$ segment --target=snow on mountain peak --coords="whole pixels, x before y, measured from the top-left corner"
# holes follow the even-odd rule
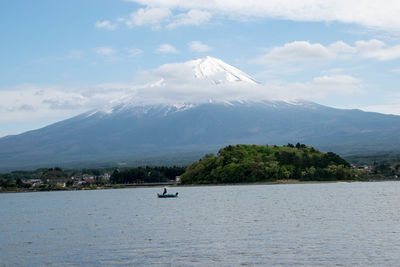
[[[166,113],[183,111],[192,108],[192,104],[209,103],[230,103],[233,101],[244,101],[265,99],[269,91],[264,89],[256,80],[242,71],[226,63],[219,59],[207,56],[207,57],[179,63],[164,64],[155,69],[145,72],[141,72],[138,82],[132,84],[131,88],[123,88],[119,97],[111,100],[109,104],[98,110],[87,114],[87,116],[91,116],[95,114],[110,114],[127,111],[133,109],[138,110],[136,107],[152,105],[168,106]]]
[[[193,60],[185,62],[184,64],[192,69],[194,76],[199,79],[203,79],[208,80],[215,84],[222,84],[234,82],[243,82],[251,84],[257,84],[258,82],[253,78],[242,71],[226,63],[219,59],[207,56],[208,57]]]

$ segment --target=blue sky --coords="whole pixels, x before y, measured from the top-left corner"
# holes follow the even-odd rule
[[[244,71],[265,85],[297,98],[305,99],[326,105],[343,108],[354,108],[400,115],[400,3],[393,1],[320,1],[314,0],[282,1],[232,1],[222,0],[210,1],[142,0],[132,1],[112,0],[20,1],[0,1],[1,46],[0,56],[0,136],[17,133],[38,128],[94,108],[100,107],[119,97],[140,78],[141,73],[152,70],[163,64],[186,61],[207,56],[216,57]]]

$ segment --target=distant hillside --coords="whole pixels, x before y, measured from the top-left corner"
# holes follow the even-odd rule
[[[119,165],[181,165],[190,163],[206,153],[216,153],[220,147],[232,144],[273,144],[280,145],[299,142],[310,144],[322,151],[332,151],[341,155],[368,154],[379,152],[400,151],[400,116],[396,116],[352,110],[335,109],[309,102],[301,102],[293,103],[264,101],[260,102],[212,103],[182,106],[166,105],[142,106],[115,106],[111,110],[91,112],[36,130],[17,135],[0,138],[0,171],[58,166],[65,168],[108,167]]]
[[[357,171],[351,168],[348,162],[332,152],[324,153],[320,152],[312,147],[306,146],[298,143],[294,146],[290,144],[286,146],[246,145],[227,146],[219,151],[218,156],[212,154],[208,154],[199,161],[189,166],[181,177],[181,184],[208,184],[231,183],[247,183],[267,181],[273,181],[281,179],[294,179],[306,181],[321,180],[345,180],[357,178]]]
[[[370,154],[351,155],[343,157],[347,160],[347,161],[353,164],[362,165],[374,166],[379,165],[383,163],[389,163],[393,164],[399,162],[400,162],[400,153],[374,153]]]

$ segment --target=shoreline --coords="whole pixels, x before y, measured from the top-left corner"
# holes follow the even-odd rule
[[[184,187],[205,186],[236,186],[247,185],[268,185],[297,184],[316,184],[331,183],[346,182],[350,183],[355,182],[371,182],[368,180],[346,180],[326,181],[304,181],[289,179],[291,180],[286,180],[268,181],[264,182],[244,183],[235,183],[215,184],[191,184],[179,185],[176,187]]]
[[[261,185],[278,185],[289,184],[287,185],[296,184],[317,184],[340,183],[368,182],[381,182],[396,181],[400,181],[400,179],[369,180],[346,180],[324,181],[303,181],[292,179],[287,180],[282,180],[261,182],[247,183],[237,183],[215,184],[186,184],[182,185],[176,184],[170,184],[166,186],[171,187],[191,187],[214,186],[238,186]],[[106,186],[101,186],[94,188],[82,188],[78,189],[74,188],[69,189],[71,188],[52,190],[1,190],[0,194],[5,193],[23,193],[46,192],[52,192],[63,191],[61,192],[70,191],[82,191],[101,190],[118,189],[141,188],[161,188],[165,186],[160,184],[150,185],[149,184],[143,185],[130,185],[116,184],[118,185]]]

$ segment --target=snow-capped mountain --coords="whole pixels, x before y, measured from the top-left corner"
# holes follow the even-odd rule
[[[201,99],[195,94],[194,101],[185,101],[189,98],[172,98],[168,103],[152,103],[138,101],[140,94],[136,92],[131,96],[115,101],[112,105],[88,112],[43,128],[18,135],[0,138],[0,170],[59,166],[67,167],[114,166],[119,163],[154,164],[187,164],[210,152],[215,152],[222,146],[241,143],[254,144],[282,144],[299,142],[315,146],[321,150],[347,154],[367,153],[379,151],[400,150],[400,116],[386,115],[355,110],[341,110],[303,101],[283,101],[261,100],[257,101],[236,97],[230,99],[214,97]],[[185,95],[197,90],[187,84],[189,75],[192,82],[198,80],[201,85],[201,89],[207,93],[216,91],[226,93],[223,89],[232,84],[241,84],[239,88],[245,90],[258,84],[251,76],[217,59],[208,57],[182,63],[164,65],[157,69],[157,75],[166,74],[163,82],[154,87],[161,86],[161,90],[152,91],[150,86],[145,87],[141,93],[148,93],[148,97],[158,98],[162,92],[180,87],[176,92]],[[213,89],[208,91],[204,84],[209,84]]]
[[[131,90],[126,90],[125,95],[112,101],[111,104],[100,108],[101,111],[106,112],[119,111],[137,106],[154,105],[166,104],[186,109],[194,104],[225,102],[251,101],[263,99],[267,99],[267,90],[251,76],[219,59],[208,57],[207,57],[180,63],[165,64],[153,70],[141,73],[138,82],[133,85]]]
[[[136,84],[132,90],[128,90],[126,95],[114,100],[109,104],[91,113],[101,112],[105,113],[118,112],[138,106],[148,106],[142,109],[143,113],[149,106],[170,104],[172,110],[176,109],[183,110],[193,107],[194,105],[208,103],[251,102],[255,100],[266,99],[265,95],[266,90],[262,90],[261,85],[251,76],[219,59],[211,57],[207,57],[179,63],[165,64],[145,74],[145,82]],[[265,94],[260,97],[259,96],[260,92]]]
[[[189,61],[184,63],[186,65],[193,71],[194,77],[207,80],[215,84],[222,84],[236,82],[242,82],[250,84],[257,84],[258,82],[253,78],[247,74],[240,70],[226,63],[219,59],[207,56],[206,58],[203,58]]]

